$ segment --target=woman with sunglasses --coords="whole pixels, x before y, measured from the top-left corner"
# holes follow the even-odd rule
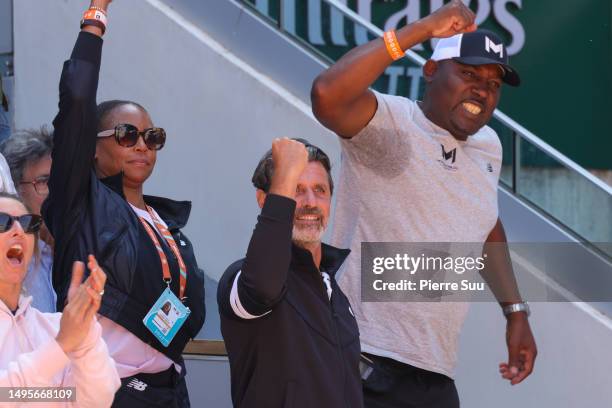
[[[88,267],[91,273],[85,283],[81,284],[84,272],[84,264],[78,261],[74,263],[68,302],[63,313],[42,313],[31,305],[32,298],[23,296],[21,290],[28,266],[36,249],[37,235],[42,222],[41,216],[29,213],[22,201],[15,196],[0,193],[0,388],[4,390],[1,401],[21,403],[28,397],[29,387],[55,387],[34,399],[49,397],[47,406],[73,406],[72,400],[80,407],[99,407],[110,406],[120,382],[113,362],[102,338],[100,325],[94,318],[99,308],[106,278],[93,256],[89,256]]]
[[[106,292],[99,312],[103,334],[122,380],[122,385],[115,398],[114,407],[189,407],[182,353],[188,341],[196,336],[204,323],[204,275],[198,268],[191,244],[180,229],[186,225],[191,207],[190,203],[143,195],[143,185],[153,171],[158,151],[164,146],[166,136],[164,130],[154,126],[146,110],[139,104],[127,101],[108,101],[96,106],[96,96],[107,10],[110,0],[93,0],[82,21],[82,28],[70,58],[64,65],[60,83],[59,112],[53,123],[55,130],[48,198],[43,207],[44,220],[55,239],[54,283],[58,296],[58,308],[62,304],[69,281],[66,271],[72,260],[92,251],[108,275]],[[160,308],[167,302],[171,303],[170,315],[166,315]]]

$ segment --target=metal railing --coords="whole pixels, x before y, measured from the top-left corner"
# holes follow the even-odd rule
[[[612,242],[612,187],[585,169],[501,111],[496,109],[490,124],[497,132],[505,148],[501,182],[518,197],[528,202],[549,218],[555,221],[579,240],[588,243],[610,257],[609,246],[596,244]],[[327,64],[333,63],[340,56],[325,54],[320,45],[311,43],[307,35],[300,36],[297,32],[295,21],[290,21],[290,17],[306,19],[305,14],[298,12],[299,7],[307,7],[315,2],[301,0],[239,0],[255,10],[281,31],[312,51]],[[383,30],[364,18],[344,4],[337,0],[320,0],[321,5],[326,4],[330,7],[329,20],[334,20],[334,12],[355,25],[354,32],[355,37],[367,38],[364,32],[376,37],[383,36]],[[406,59],[420,68],[427,60],[412,50],[406,50]],[[276,18],[263,12],[273,2],[278,5],[278,14]],[[567,197],[569,191],[576,191],[577,197]],[[594,214],[593,208],[597,208],[602,213]]]

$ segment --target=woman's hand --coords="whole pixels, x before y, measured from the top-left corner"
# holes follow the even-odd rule
[[[64,309],[60,323],[60,329],[56,339],[63,351],[67,354],[76,350],[86,338],[88,334],[95,315],[99,310],[106,280],[106,275],[100,267],[94,257],[90,255],[88,261],[88,267],[90,271],[90,275],[86,281],[82,284],[81,283],[84,273],[84,263],[76,261],[73,265],[73,271],[71,285],[68,294],[68,303]]]
[[[99,7],[103,9],[103,10],[107,10],[108,6],[112,1],[113,0],[91,0],[90,5],[90,7]]]

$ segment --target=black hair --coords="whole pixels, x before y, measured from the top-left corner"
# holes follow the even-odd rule
[[[260,189],[267,193],[270,187],[274,168],[272,157],[272,151],[270,148],[264,155],[259,162],[254,172],[251,180],[254,186],[258,189]],[[315,161],[321,163],[327,172],[330,189],[332,195],[334,186],[331,174],[331,163],[329,158],[325,152],[320,148],[312,144],[305,139],[299,138],[293,138],[292,140],[298,141],[304,144],[308,152],[308,161],[311,162]]]
[[[96,131],[99,132],[108,129],[102,129],[103,122],[112,111],[116,108],[126,105],[132,105],[136,107],[148,115],[148,111],[141,105],[139,103],[127,100],[108,100],[101,103],[97,105],[96,110]]]

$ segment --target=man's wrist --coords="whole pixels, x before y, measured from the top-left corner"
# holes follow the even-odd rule
[[[299,175],[294,175],[289,172],[275,172],[273,175],[269,192],[273,194],[280,195],[293,199],[295,199],[296,188],[299,177]]]
[[[502,306],[502,311],[505,317],[509,319],[514,316],[521,315],[519,316],[529,317],[531,313],[529,305],[527,302],[517,302],[509,304]]]
[[[261,213],[261,214],[266,216],[288,224],[292,224],[296,206],[296,200],[284,196],[275,194],[271,192],[267,194]]]
[[[433,30],[429,22],[426,17],[421,19],[407,25],[397,31],[396,35],[401,47],[405,51],[411,48],[415,45],[431,39]],[[409,31],[413,34],[407,36],[412,37],[410,40],[411,43],[414,42],[414,44],[406,44],[407,38],[404,34]]]
[[[430,39],[433,38],[434,29],[432,20],[430,16],[426,16],[418,20],[411,24],[414,29],[417,29],[423,38],[422,42]]]

